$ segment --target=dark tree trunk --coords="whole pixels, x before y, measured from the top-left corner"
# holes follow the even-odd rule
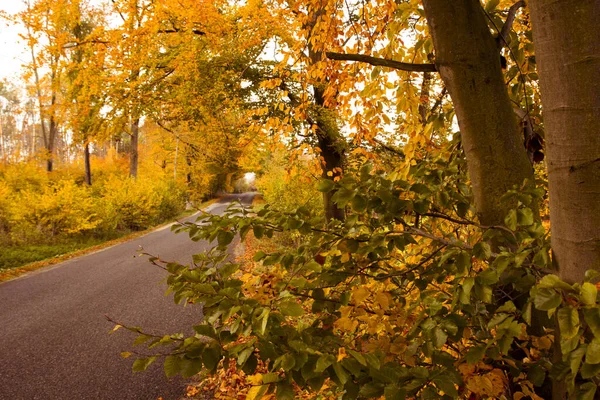
[[[322,178],[332,180],[342,175],[344,166],[345,152],[345,142],[339,131],[338,120],[338,115],[334,109],[327,107],[326,100],[324,95],[327,84],[327,80],[322,80],[313,84],[314,105],[314,121],[318,127],[316,133],[320,152],[321,160]],[[323,194],[324,207],[326,219],[329,221],[333,219],[343,221],[345,218],[345,210],[339,208],[332,200],[335,190]],[[324,55],[322,49],[316,49],[311,40],[312,32],[310,32],[308,40],[308,52],[311,63],[314,64],[321,61]],[[321,8],[317,8],[312,14],[310,24],[306,27],[311,30],[315,29],[316,22],[325,10]]]
[[[86,143],[84,149],[84,153],[85,175],[85,181],[87,185],[91,186],[92,184],[91,165],[90,160],[90,156],[89,143]]]
[[[139,129],[140,118],[135,118],[131,125],[131,129],[130,158],[130,176],[136,179],[138,172],[138,163],[139,155],[138,151]]]
[[[56,121],[53,115],[51,115],[50,118],[48,138],[46,145],[46,149],[48,154],[47,165],[47,172],[52,172],[53,170],[54,152],[55,142],[58,131],[58,126]],[[53,96],[52,104],[54,105],[55,101],[55,96]]]

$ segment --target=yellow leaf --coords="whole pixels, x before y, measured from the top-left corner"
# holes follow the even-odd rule
[[[345,358],[347,357],[347,355],[345,349],[346,348],[340,347],[338,350],[337,362],[339,362]]]
[[[363,302],[366,298],[368,298],[370,294],[368,290],[363,286],[359,286],[352,291],[352,295],[355,302],[355,304],[359,304]]]
[[[248,392],[246,396],[246,400],[256,400],[261,399],[267,390],[269,386],[270,385],[263,385],[259,386],[253,386]]]
[[[262,381],[263,375],[259,373],[254,375],[248,376],[248,381],[253,385],[258,385],[262,384]]]
[[[376,294],[376,296],[377,304],[385,311],[389,309],[391,296],[386,292],[380,292]]]

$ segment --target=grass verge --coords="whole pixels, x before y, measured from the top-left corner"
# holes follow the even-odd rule
[[[169,221],[138,232],[128,232],[116,233],[112,236],[98,237],[74,238],[51,244],[25,245],[19,246],[11,246],[0,249],[0,282],[11,280],[27,273],[96,251],[143,236],[158,228],[173,223]],[[196,209],[187,210],[174,219],[186,218],[201,209],[205,208],[219,200],[219,197],[200,204]]]

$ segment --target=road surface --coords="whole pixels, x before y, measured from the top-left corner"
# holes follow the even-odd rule
[[[162,281],[167,272],[149,263],[145,257],[134,257],[141,246],[148,252],[163,259],[189,263],[191,255],[207,249],[206,242],[192,242],[185,232],[177,235],[167,229],[162,229],[131,241],[48,268],[0,285],[0,400],[37,399],[49,400],[110,399],[179,399],[185,392],[186,382],[178,377],[169,379],[165,378],[160,359],[145,372],[133,374],[130,369],[135,358],[122,359],[119,352],[130,350],[135,335],[124,328],[109,336],[112,324],[105,319],[106,315],[131,326],[140,326],[151,332],[162,333],[191,332],[191,326],[201,319],[201,310],[198,306],[184,307],[173,303],[172,296],[165,296],[166,286]],[[251,203],[254,194],[230,195],[209,207],[209,212],[221,214],[232,200],[240,199],[245,205]]]

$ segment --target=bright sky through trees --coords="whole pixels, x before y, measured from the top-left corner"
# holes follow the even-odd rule
[[[20,28],[14,25],[9,25],[5,22],[0,24],[0,46],[2,50],[0,52],[0,79],[5,78],[12,78],[18,75],[20,72],[22,64],[28,61],[27,56],[24,52],[25,48],[22,44],[18,35]],[[0,12],[13,14],[24,9],[24,3],[16,1],[3,1],[0,5]]]

